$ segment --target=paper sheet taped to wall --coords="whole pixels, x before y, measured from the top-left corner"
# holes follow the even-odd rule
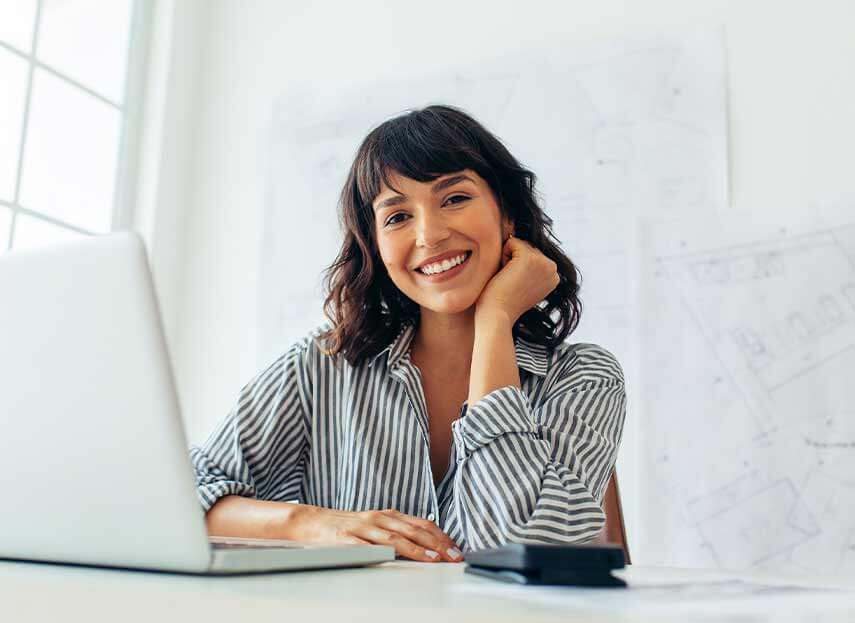
[[[645,421],[641,455],[644,475],[642,549],[651,554],[650,562],[716,566],[726,568],[773,568],[855,574],[855,281],[855,213],[823,223],[807,211],[802,222],[761,223],[749,214],[733,214],[727,219],[652,226],[644,230],[644,321],[642,327],[642,380]]]

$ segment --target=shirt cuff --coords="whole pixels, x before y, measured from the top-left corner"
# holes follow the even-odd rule
[[[203,510],[207,513],[219,499],[228,495],[236,495],[253,498],[255,497],[255,492],[253,487],[241,483],[233,482],[219,482],[210,484],[197,484],[197,494],[201,503]]]
[[[537,428],[532,418],[527,399],[519,387],[507,386],[492,391],[471,406],[464,401],[460,417],[452,423],[452,430],[455,442],[458,463],[474,452],[498,437],[509,434],[522,434],[538,438]]]

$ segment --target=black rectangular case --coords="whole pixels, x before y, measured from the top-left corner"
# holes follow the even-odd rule
[[[602,586],[623,587],[625,582],[613,576],[610,571],[625,567],[623,551],[619,546],[587,544],[573,545],[532,545],[508,544],[501,547],[466,553],[466,572],[503,581],[525,584],[553,585]]]

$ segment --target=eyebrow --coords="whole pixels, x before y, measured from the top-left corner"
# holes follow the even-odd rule
[[[441,179],[432,185],[431,190],[432,194],[437,194],[448,188],[457,184],[463,181],[468,181],[474,184],[474,180],[465,174],[459,174]],[[405,203],[407,199],[406,195],[399,194],[392,197],[385,199],[374,207],[376,213],[385,208]]]

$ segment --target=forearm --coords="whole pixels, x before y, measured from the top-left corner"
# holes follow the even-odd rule
[[[225,496],[216,502],[206,514],[208,535],[268,539],[284,539],[309,543],[376,544],[394,547],[397,555],[424,562],[458,562],[462,559],[455,543],[432,522],[391,510],[359,512],[334,510],[311,505],[283,502],[265,501],[239,496]]]
[[[475,335],[469,384],[468,405],[472,405],[494,390],[508,386],[522,387],[517,364],[513,335],[513,323],[507,315],[497,311],[480,310],[476,312],[475,327]]]
[[[220,498],[206,514],[207,533],[212,536],[228,536],[250,538],[279,539],[297,540],[296,524],[299,518],[311,507],[294,503],[259,500],[241,496],[231,495]]]
[[[574,542],[586,540],[598,533],[604,519],[599,501],[615,461],[624,421],[626,404],[622,374],[613,356],[596,347],[560,348],[556,365],[561,380],[534,399],[516,387],[504,387],[493,391],[468,408],[463,416],[453,423],[457,468],[454,487],[455,505],[459,513],[467,548],[490,547],[506,540],[523,542],[540,541]]]
[[[547,443],[524,435],[509,435],[497,439],[470,456],[456,472],[454,492],[467,548],[471,550],[497,546],[507,542],[530,543],[574,543],[588,540],[600,532],[604,521],[602,509],[584,483],[567,468],[551,460]]]
[[[588,465],[566,453],[578,456],[570,443],[561,443],[558,450],[539,434],[536,418],[527,405],[527,398],[518,388],[504,387],[492,392],[470,408],[464,416],[452,424],[455,441],[457,466],[453,490],[466,547],[471,550],[494,546],[507,542],[577,542],[589,539],[602,528],[603,514],[595,495],[596,486]],[[596,462],[602,455],[592,447],[597,438],[591,437],[587,454]],[[556,432],[552,439],[558,442],[561,432]]]

